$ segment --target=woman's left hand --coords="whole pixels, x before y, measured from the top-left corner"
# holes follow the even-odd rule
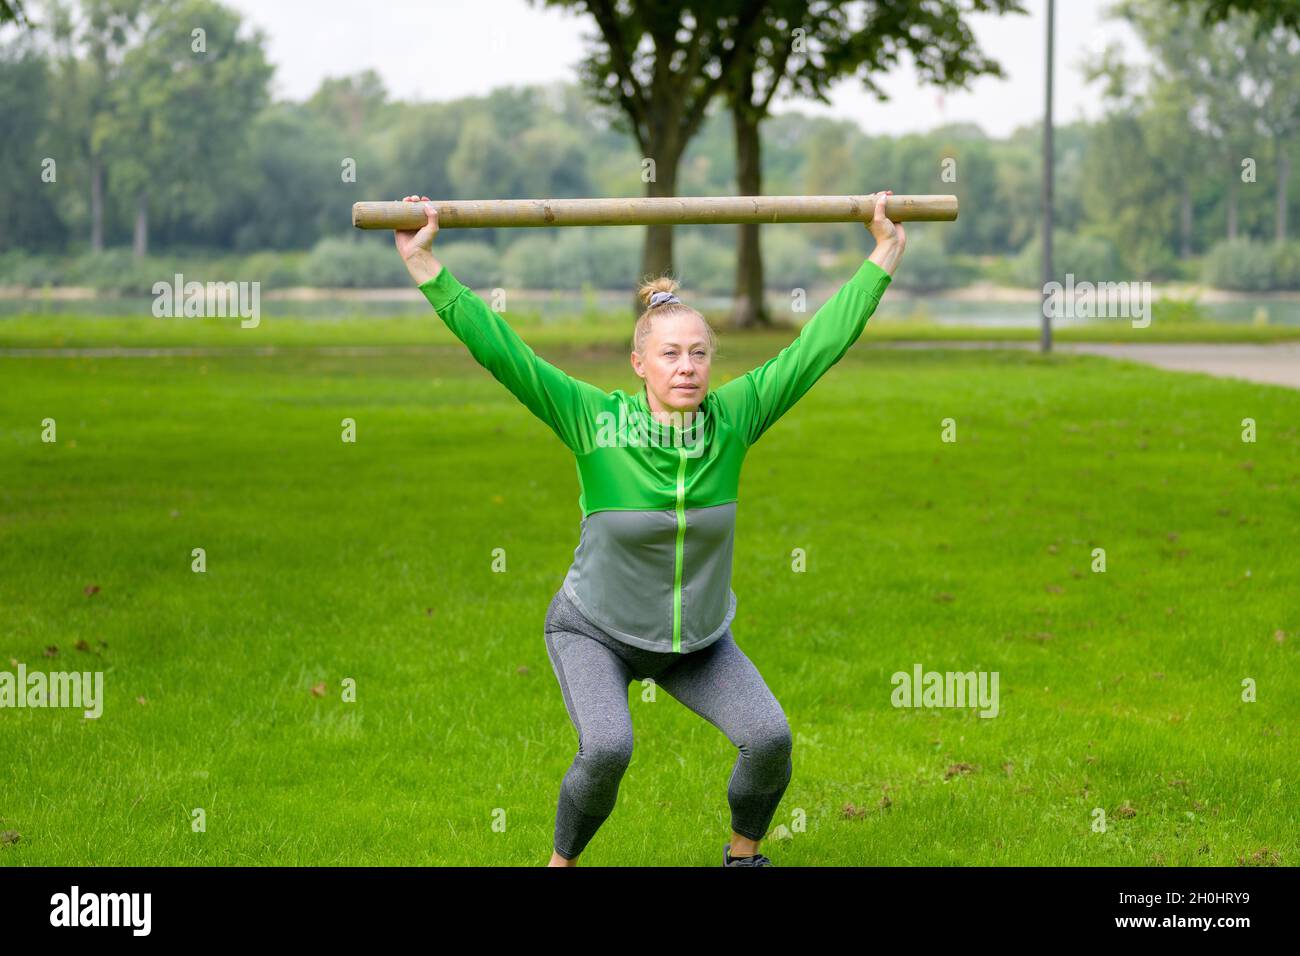
[[[893,194],[892,189],[876,192],[876,201],[873,218],[864,224],[878,243],[869,258],[892,276],[893,272],[902,256],[906,243],[906,234],[902,223],[890,220],[885,213],[887,198]]]

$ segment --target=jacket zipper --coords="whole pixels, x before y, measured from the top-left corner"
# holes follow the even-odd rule
[[[677,480],[677,493],[676,510],[678,523],[675,551],[673,652],[680,653],[681,648],[681,628],[682,606],[681,581],[682,574],[684,534],[686,525],[684,510],[684,483],[687,458],[685,449],[679,445],[679,466]]]

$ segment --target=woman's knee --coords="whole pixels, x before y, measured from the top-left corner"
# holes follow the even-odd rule
[[[581,754],[583,760],[593,772],[603,775],[622,776],[630,763],[633,747],[633,739],[631,733],[612,731],[604,731],[583,736],[581,743]]]
[[[783,714],[776,718],[757,724],[748,736],[747,749],[752,757],[767,760],[785,760],[791,756],[793,740],[791,729]]]

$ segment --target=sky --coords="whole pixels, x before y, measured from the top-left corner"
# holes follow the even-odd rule
[[[537,0],[238,0],[222,0],[266,32],[268,55],[276,67],[275,96],[301,100],[313,92],[322,78],[375,69],[395,100],[445,100],[486,93],[493,88],[576,80],[576,68],[594,28],[589,15],[546,8]],[[1001,65],[1008,78],[976,80],[968,91],[944,92],[920,86],[909,63],[879,82],[891,99],[881,103],[850,78],[831,89],[829,105],[812,100],[784,99],[773,105],[776,113],[793,110],[854,121],[865,130],[893,134],[927,130],[946,122],[974,122],[993,136],[1005,136],[1017,127],[1041,119],[1044,106],[1046,0],[1023,0],[1027,16],[971,16],[970,23],[981,48]],[[1109,0],[1056,0],[1055,120],[1062,123],[1098,116],[1097,87],[1084,82],[1079,64],[1096,55],[1110,39],[1123,45],[1131,62],[1142,59],[1140,46],[1127,28],[1104,15]]]

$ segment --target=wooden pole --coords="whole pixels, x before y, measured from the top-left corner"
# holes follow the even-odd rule
[[[524,227],[689,224],[780,223],[805,222],[869,222],[874,211],[875,194],[834,196],[649,197],[629,198],[521,200],[432,200],[438,212],[440,228]],[[420,202],[356,202],[353,207],[353,225],[361,229],[419,229],[427,220]],[[954,221],[958,216],[958,203],[956,195],[893,195],[886,201],[886,215],[893,221]]]

